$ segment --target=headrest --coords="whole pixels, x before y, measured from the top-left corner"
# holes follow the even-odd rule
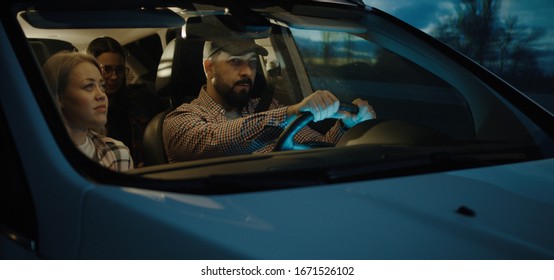
[[[39,41],[30,41],[30,44],[33,50],[34,54],[38,61],[41,66],[42,66],[49,57],[50,53],[47,47],[43,42]]]
[[[204,85],[206,80],[202,64],[202,57],[204,41],[200,40],[186,40],[179,36],[169,42],[165,48],[160,59],[156,78],[155,87],[157,94],[169,98],[173,108],[177,107],[191,96],[197,96],[202,85]]]

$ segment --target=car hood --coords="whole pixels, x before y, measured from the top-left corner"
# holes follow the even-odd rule
[[[221,259],[236,258],[259,259],[554,259],[554,224],[551,219],[554,211],[554,159],[539,161],[449,172],[292,189],[209,196],[168,193],[135,189],[97,188],[88,195],[88,200],[97,200],[84,213],[89,220],[84,229],[82,256],[100,258],[99,245],[109,241],[123,244],[147,246],[154,245],[158,248],[154,255],[141,250],[132,255],[113,255],[109,257],[142,258],[212,258]],[[140,234],[128,229],[128,236],[108,237],[99,233],[100,227],[141,227],[128,218],[124,222],[113,219],[112,203],[104,203],[108,197],[112,200],[124,199],[129,203],[136,204],[140,215],[154,217],[161,227],[153,233],[157,238],[155,242],[143,242],[150,235],[142,229]],[[170,233],[169,227],[179,232],[179,238],[167,240],[159,236]]]

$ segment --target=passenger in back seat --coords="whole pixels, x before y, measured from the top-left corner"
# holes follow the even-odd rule
[[[125,50],[118,41],[110,37],[100,37],[91,41],[88,46],[86,52],[94,57],[100,63],[102,74],[106,83],[106,91],[109,101],[109,111],[106,132],[107,136],[113,137],[121,140],[130,148],[137,167],[142,166],[142,144],[144,131],[149,121],[158,113],[166,109],[166,102],[144,86],[142,90],[137,87],[132,91],[126,84],[128,70],[125,59],[126,55]]]

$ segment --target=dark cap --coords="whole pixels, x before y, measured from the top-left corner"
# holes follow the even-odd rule
[[[224,51],[232,55],[243,55],[247,53],[252,52],[256,53],[259,55],[267,56],[268,52],[263,46],[257,45],[253,39],[223,40],[211,41],[206,41],[204,45],[204,49],[203,54],[205,59],[211,56],[215,53],[220,50]]]

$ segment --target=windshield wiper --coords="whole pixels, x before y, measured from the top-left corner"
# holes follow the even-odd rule
[[[341,182],[411,175],[416,174],[450,170],[502,163],[522,161],[527,158],[524,152],[509,152],[483,153],[449,153],[441,152],[423,153],[419,152],[407,155],[403,153],[393,154],[381,154],[381,156],[370,159],[366,158],[365,162],[357,161],[352,164],[337,166],[328,166],[324,165],[307,169],[299,169],[281,170],[262,173],[214,175],[201,179],[204,190],[211,193],[233,193],[290,188],[305,186],[318,186]]]
[[[369,179],[411,175],[433,172],[453,170],[519,162],[530,158],[526,151],[514,150],[508,151],[473,151],[443,152],[435,152],[406,155],[382,154],[384,159],[378,162],[370,162],[362,164],[358,163],[354,165],[331,168],[327,172],[328,181],[335,182],[350,181],[362,179]]]
[[[519,151],[506,151],[508,152],[476,153],[466,153],[460,154],[452,153],[438,153],[431,156],[433,161],[441,163],[456,162],[473,162],[486,164],[493,165],[491,164],[517,162],[523,160],[529,157],[523,152]]]

